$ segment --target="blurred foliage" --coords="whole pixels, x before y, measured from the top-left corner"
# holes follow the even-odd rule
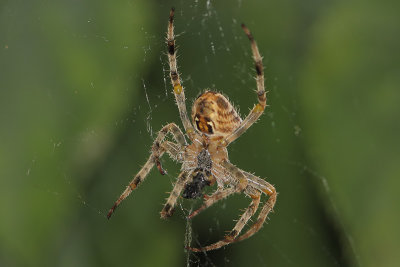
[[[55,1],[38,0],[34,1],[3,1],[0,12],[0,139],[0,204],[2,215],[0,222],[0,266],[181,266],[187,264],[187,256],[192,266],[395,266],[400,264],[398,230],[400,215],[396,210],[400,172],[399,137],[400,65],[399,4],[394,1],[231,1],[228,6],[226,1]],[[176,28],[180,68],[186,91],[188,109],[197,94],[206,88],[218,90],[229,96],[244,116],[256,100],[253,64],[249,44],[240,27],[244,21],[254,34],[264,59],[269,106],[261,120],[229,148],[231,161],[240,167],[264,178],[276,186],[279,196],[275,211],[261,231],[250,239],[207,254],[186,254],[183,248],[188,226],[184,215],[201,201],[183,201],[169,221],[159,220],[159,212],[180,168],[165,156],[163,163],[169,174],[163,177],[156,171],[152,171],[145,183],[124,202],[110,221],[105,218],[106,213],[135,173],[145,161],[156,133],[166,122],[180,122],[168,79],[165,34],[170,6],[176,6]],[[205,245],[222,238],[249,200],[238,194],[204,212],[191,222],[193,244]]]

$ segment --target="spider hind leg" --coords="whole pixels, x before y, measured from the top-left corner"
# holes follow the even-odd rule
[[[179,128],[175,123],[169,123],[160,130],[153,144],[152,151],[151,155],[146,163],[129,184],[117,200],[109,211],[107,215],[108,220],[111,217],[115,210],[120,204],[123,200],[129,196],[131,192],[137,188],[141,182],[143,182],[154,165],[156,165],[161,174],[165,174],[165,172],[162,168],[159,158],[166,152],[173,158],[177,160],[179,152],[186,145],[186,141],[184,136],[182,132]],[[171,133],[177,144],[167,141],[164,140],[168,133]]]
[[[205,247],[197,248],[187,247],[187,249],[196,252],[208,251],[218,249],[224,246],[237,241],[236,239],[242,230],[248,222],[250,219],[256,212],[259,206],[261,193],[255,193],[254,195],[250,195],[252,199],[252,201],[248,207],[241,216],[232,230],[225,237],[225,238],[219,241]]]

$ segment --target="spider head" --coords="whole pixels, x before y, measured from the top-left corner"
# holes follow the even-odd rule
[[[209,136],[224,137],[233,132],[241,123],[241,119],[231,103],[222,94],[211,91],[206,91],[197,98],[194,103],[192,109],[192,120],[197,130]]]

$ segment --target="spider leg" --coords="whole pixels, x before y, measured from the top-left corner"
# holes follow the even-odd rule
[[[245,132],[252,124],[256,122],[263,112],[266,106],[266,93],[264,87],[264,74],[263,69],[262,58],[260,54],[256,43],[252,35],[247,27],[242,23],[242,28],[249,39],[251,43],[251,47],[253,56],[255,63],[255,67],[257,75],[256,74],[257,92],[258,102],[236,130],[225,138],[221,143],[227,146],[228,145],[235,140]]]
[[[248,182],[247,181],[246,193],[251,196],[252,202],[243,214],[230,233],[222,240],[202,248],[194,248],[188,247],[188,249],[194,252],[199,252],[213,250],[220,248],[231,243],[240,241],[250,237],[260,230],[268,215],[275,205],[277,194],[275,188],[270,184],[264,180],[250,173],[244,171],[229,163],[230,164],[225,163],[224,166],[233,176],[237,177],[239,173],[245,176]],[[264,205],[259,214],[257,220],[243,235],[239,236],[240,233],[249,220],[255,213],[260,203],[261,192],[269,196],[268,200]]]
[[[257,210],[260,202],[260,197],[261,193],[258,192],[257,194],[251,195],[252,201],[248,207],[242,215],[234,227],[228,235],[226,235],[224,239],[212,244],[205,247],[199,248],[191,248],[189,247],[188,249],[194,252],[198,252],[207,251],[218,249],[235,241],[235,239],[239,234],[244,227]]]
[[[182,132],[178,126],[174,123],[169,123],[160,130],[153,144],[152,151],[152,153],[155,157],[155,161],[157,168],[162,175],[166,174],[165,173],[165,172],[162,168],[161,163],[159,159],[160,144],[164,141],[165,138],[168,133],[172,133],[173,136],[177,143],[180,147],[183,147],[187,145],[185,138]]]
[[[155,163],[155,156],[152,154],[149,158],[145,164],[141,169],[135,176],[134,178],[129,184],[117,200],[109,211],[107,215],[108,220],[109,219],[115,210],[125,198],[127,198],[133,190],[135,190],[140,183],[145,179]],[[159,153],[160,157],[164,152],[164,151]]]
[[[236,224],[231,232],[226,236],[225,237],[225,241],[229,241],[229,243],[233,241],[240,233],[244,227],[248,222],[253,215],[254,215],[258,208],[260,203],[261,193],[258,192],[249,196],[252,198],[252,201],[248,207],[242,215]]]
[[[173,86],[173,90],[180,115],[181,120],[183,124],[185,130],[188,134],[191,139],[195,134],[193,127],[189,119],[186,108],[185,99],[184,88],[182,87],[177,67],[176,53],[175,44],[174,27],[173,23],[174,17],[174,8],[172,8],[170,12],[169,19],[167,35],[168,57],[169,61],[171,82]]]
[[[161,145],[166,151],[172,159],[177,161],[180,162],[183,160],[181,152],[182,152],[181,146],[172,142],[168,141],[163,141],[163,143]]]
[[[160,211],[161,218],[165,219],[168,217],[172,216],[172,215],[174,211],[174,207],[176,203],[178,198],[182,191],[186,182],[190,182],[191,178],[192,180],[192,175],[189,175],[188,172],[184,171],[182,172],[181,172],[172,191],[169,196],[166,203],[163,208],[161,212]]]
[[[191,219],[197,215],[202,211],[211,206],[220,200],[224,199],[238,191],[237,189],[233,187],[229,187],[221,190],[218,190],[215,192],[210,196],[208,196],[201,207],[191,213],[188,217],[188,219]]]
[[[275,204],[276,203],[277,193],[275,189],[272,185],[265,181],[251,174],[249,175],[258,179],[257,180],[262,180],[264,185],[260,186],[252,186],[256,189],[264,193],[269,196],[268,200],[267,201],[262,208],[258,216],[257,220],[247,231],[247,232],[240,236],[236,238],[235,238],[233,242],[236,242],[241,241],[250,237],[260,230],[266,219],[269,213],[272,211]]]
[[[150,171],[156,162],[156,157],[153,152],[145,164],[135,176],[133,180],[129,184],[117,200],[109,211],[107,215],[108,220],[110,218],[114,211],[124,199],[128,197],[132,191],[136,189],[139,184],[144,181]],[[179,153],[176,149],[180,148],[180,146],[171,142],[165,141],[159,147],[157,153],[158,157],[160,157],[166,152],[172,155],[176,158],[178,158]]]
[[[205,200],[202,206],[198,209],[192,212],[188,217],[190,219],[199,214],[200,212],[214,204],[220,200],[226,198],[232,194],[237,193],[242,191],[246,188],[247,184],[247,180],[246,178],[239,168],[238,168],[234,165],[226,161],[224,161],[220,164],[237,180],[238,183],[233,187],[225,188],[227,189],[218,190],[215,192]]]

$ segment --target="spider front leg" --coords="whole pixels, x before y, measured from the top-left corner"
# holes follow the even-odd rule
[[[235,140],[245,132],[252,124],[256,122],[263,112],[266,106],[266,93],[264,83],[264,73],[263,69],[262,58],[259,52],[258,47],[252,35],[247,27],[243,23],[242,27],[244,31],[251,43],[251,47],[254,61],[255,61],[256,78],[257,87],[257,91],[258,102],[236,130],[225,138],[222,142],[226,146]]]
[[[177,66],[175,43],[174,27],[173,23],[174,19],[174,8],[172,8],[170,12],[169,19],[167,34],[167,38],[168,56],[170,71],[170,76],[176,101],[179,111],[180,117],[186,132],[189,136],[191,140],[194,138],[195,132],[188,116],[186,108],[185,99],[184,89],[181,83],[178,71]]]

